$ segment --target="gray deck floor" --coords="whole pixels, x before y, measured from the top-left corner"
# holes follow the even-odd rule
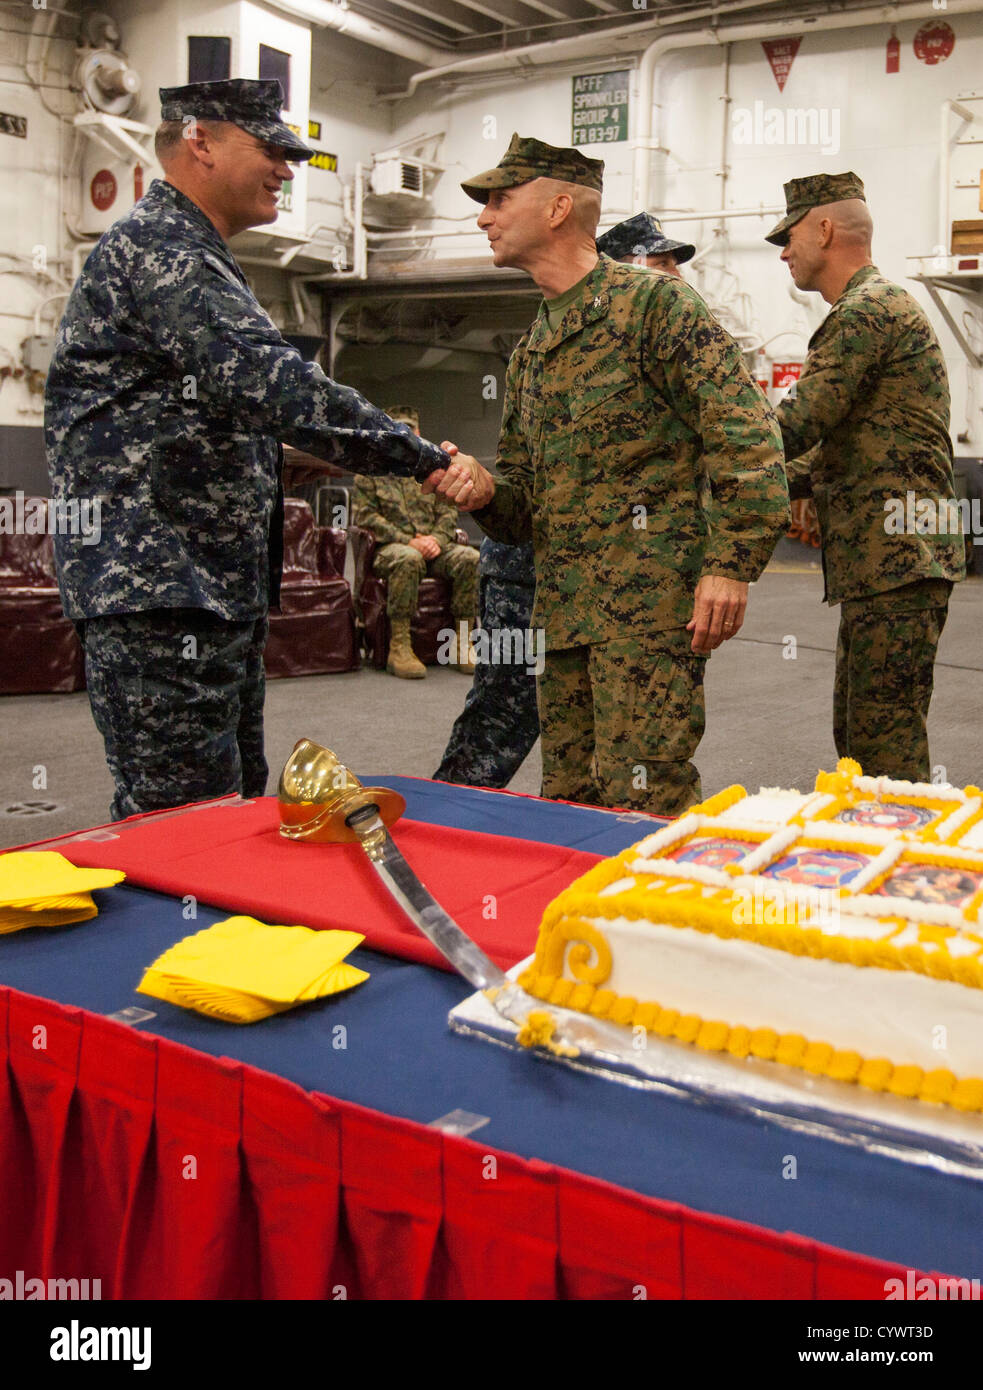
[[[819,569],[806,564],[774,563],[751,592],[748,618],[740,635],[712,657],[707,675],[707,732],[697,757],[706,796],[731,783],[810,788],[818,769],[836,765],[831,730],[833,665],[838,612],[824,607]],[[468,691],[468,678],[446,668],[430,668],[426,681],[405,682],[368,668],[350,674],[272,681],[267,688],[267,753],[271,771],[270,790],[296,739],[304,735],[330,746],[357,772],[430,776],[438,763],[450,728]],[[112,786],[85,693],[0,699],[0,847],[20,844],[108,821]],[[930,723],[932,759],[955,785],[983,782],[983,581],[973,578],[955,589],[940,649]],[[539,793],[540,769],[538,745],[511,783],[514,790]],[[27,802],[48,803],[58,809],[29,815],[12,814],[8,808]],[[45,768],[46,789],[34,787],[38,767]],[[796,657],[785,657],[789,637],[795,637]]]

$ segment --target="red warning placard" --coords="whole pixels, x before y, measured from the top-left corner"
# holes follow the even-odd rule
[[[780,389],[790,386],[800,378],[803,364],[799,362],[790,362],[782,363],[774,362],[772,369],[772,383],[773,389]]]
[[[791,38],[763,40],[762,45],[767,56],[780,91],[783,90],[801,41],[801,36]]]

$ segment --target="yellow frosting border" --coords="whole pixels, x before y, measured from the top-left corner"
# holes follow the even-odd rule
[[[853,1050],[836,1050],[831,1044],[806,1039],[803,1035],[710,1020],[626,996],[621,996],[586,981],[576,982],[560,977],[541,974],[533,965],[521,974],[517,982],[530,993],[548,1003],[581,1011],[623,1026],[640,1026],[660,1037],[685,1042],[705,1051],[726,1052],[740,1060],[749,1056],[798,1068],[811,1074],[860,1085],[876,1092],[887,1092],[898,1097],[946,1104],[959,1111],[983,1112],[983,1078],[958,1078],[946,1068],[927,1071],[915,1065],[898,1065],[885,1058],[864,1058]],[[525,1045],[538,1041],[530,1036]]]
[[[938,836],[932,835],[931,838],[939,843],[951,845],[955,848],[952,837],[957,837],[960,841],[971,830],[983,822],[983,806],[961,825],[951,832],[949,837],[943,841],[938,841]],[[966,798],[983,796],[979,788],[973,786],[965,788]]]
[[[546,907],[533,960],[518,981],[529,993],[549,1004],[581,1011],[623,1026],[641,1026],[656,1035],[741,1058],[749,1055],[901,1097],[946,1104],[965,1112],[983,1112],[983,1077],[959,1078],[945,1067],[929,1071],[883,1058],[868,1058],[798,1034],[709,1020],[603,988],[611,968],[611,948],[604,933],[588,919],[623,917],[736,938],[789,953],[864,967],[910,971],[983,989],[983,960],[950,956],[944,943],[956,930],[888,915],[871,920],[895,927],[895,935],[914,925],[923,941],[898,948],[887,939],[841,936],[791,922],[761,923],[737,920],[742,895],[727,887],[716,888],[654,873],[642,884],[602,899],[601,891],[622,878],[638,879],[630,866],[639,856],[638,844],[592,867]],[[854,787],[862,768],[850,759],[842,759],[835,773],[818,773],[814,790],[837,798],[813,817],[793,816],[787,824],[801,829],[793,847],[829,848],[874,857],[880,850],[869,843],[824,837],[818,829],[843,808],[871,795]],[[935,837],[926,826],[917,834],[904,835],[905,847],[893,864],[863,891],[866,897],[904,862],[980,871],[970,852]],[[736,826],[702,826],[665,849],[715,834],[762,843],[771,835]],[[689,815],[716,816],[748,795],[737,783],[690,809]],[[892,794],[889,801],[927,805],[945,814],[953,810],[951,802]],[[970,920],[983,904],[983,890],[963,911]],[[983,817],[983,808],[956,832],[961,836]],[[771,883],[781,895],[781,880],[761,879],[763,896]],[[527,1045],[539,1041],[538,1032],[530,1026]],[[841,895],[848,912],[850,895]],[[538,1014],[539,1031],[547,1025]],[[980,795],[974,786],[965,795]]]
[[[683,880],[671,880],[660,888],[658,875],[652,875],[653,882],[602,898],[599,891],[621,878],[634,877],[626,861],[635,854],[633,848],[594,867],[563,892],[545,909],[535,955],[542,969],[548,934],[565,919],[579,930],[563,934],[563,940],[590,941],[595,933],[589,919],[625,917],[677,928],[689,928],[726,939],[733,937],[793,955],[802,955],[865,967],[911,971],[937,979],[953,981],[974,988],[983,988],[983,960],[949,954],[944,939],[933,939],[934,949],[925,950],[920,942],[897,947],[889,939],[841,935],[794,922],[740,921],[747,903],[741,894],[728,888],[713,889]],[[897,933],[909,926],[929,926],[886,914],[871,921],[896,924]]]

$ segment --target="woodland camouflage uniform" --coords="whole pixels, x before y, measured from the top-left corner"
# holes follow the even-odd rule
[[[497,466],[501,475],[492,503],[472,515],[495,540],[534,544],[537,586],[532,625],[546,631],[547,655],[539,692],[545,796],[668,814],[680,813],[702,795],[692,756],[703,732],[703,658],[693,653],[685,626],[692,616],[696,583],[706,573],[750,582],[758,578],[790,517],[779,435],[773,413],[746,369],[741,352],[693,289],[677,279],[616,263],[603,255],[554,329],[546,305],[509,360]]]
[[[359,476],[352,497],[353,521],[373,533],[378,545],[373,557],[373,571],[387,583],[387,612],[390,619],[411,618],[416,613],[420,580],[429,573],[447,579],[452,585],[452,614],[471,623],[477,615],[477,586],[478,552],[475,547],[457,543],[458,512],[454,504],[435,494],[424,494],[418,482],[411,478],[379,478]],[[441,546],[441,554],[430,561],[408,543],[415,537],[432,535]]]
[[[951,586],[965,575],[964,538],[959,533],[893,528],[891,519],[910,496],[942,503],[955,500],[947,373],[940,345],[922,308],[907,291],[884,278],[872,264],[855,272],[811,339],[805,365],[793,393],[778,406],[792,497],[814,497],[821,527],[826,602],[841,605],[834,692],[834,736],[838,754],[855,758],[867,773],[925,782],[931,775],[926,726],[937,644],[945,623]],[[789,211],[767,239],[782,246],[789,230],[811,207],[863,195],[863,185],[855,174],[802,178],[785,185]]]

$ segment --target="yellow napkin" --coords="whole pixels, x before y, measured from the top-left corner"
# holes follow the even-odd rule
[[[58,926],[90,919],[97,915],[97,908],[90,894],[90,890],[112,886],[124,879],[125,874],[119,870],[77,867],[60,854],[52,851],[16,851],[0,856],[0,934],[35,926]]]
[[[344,991],[368,978],[368,973],[348,964],[344,959],[365,937],[352,931],[316,931],[300,926],[268,926],[246,916],[231,917],[182,940],[159,957],[143,976],[138,991],[229,1022],[248,1023],[288,1010],[296,1004]]]

